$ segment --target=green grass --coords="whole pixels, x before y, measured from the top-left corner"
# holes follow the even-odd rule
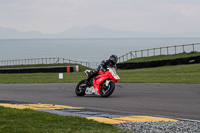
[[[196,84],[200,84],[200,64],[192,64],[190,65],[186,65],[170,66],[151,68],[138,69],[130,70],[118,70],[118,75],[121,77],[120,82],[125,82],[144,83],[181,83]]]
[[[0,74],[0,83],[6,83],[4,84],[11,83],[68,83],[79,82],[81,80],[85,78],[87,78],[83,72],[78,72],[76,73],[63,73],[63,79],[59,79],[59,77],[58,73],[31,73],[15,74]]]
[[[160,55],[158,56],[144,57],[132,59],[121,63],[126,63],[141,62],[155,61],[160,60],[167,60],[172,59],[183,58],[196,56],[200,56],[200,52],[193,52],[189,53],[183,53],[171,55]]]
[[[142,69],[124,70],[117,70],[117,72],[121,79],[120,78],[119,82],[140,83],[181,83],[196,84],[200,84],[200,64],[190,64],[192,65],[187,65],[167,66],[163,67],[147,68]],[[21,74],[0,74],[0,83],[67,83],[76,82],[76,83],[83,79],[87,78],[83,72],[78,72],[76,73],[64,73],[64,79],[58,79],[58,73],[41,73]]]
[[[1,66],[0,68],[19,68],[36,67],[42,67],[59,66],[71,66],[78,65],[79,67],[79,72],[75,73],[63,73],[63,75],[64,79],[60,80],[59,78],[58,80],[58,73],[29,73],[11,74],[0,74],[0,83],[36,83],[66,83],[79,82],[81,79],[86,78],[85,73],[84,75],[83,71],[90,68],[77,64],[68,64],[64,63],[66,64],[47,64],[29,65],[25,65],[7,66]]]
[[[120,130],[112,125],[100,123],[92,120],[88,120],[84,118],[76,117],[62,116],[41,112],[40,112],[28,109],[21,110],[2,107],[0,105],[0,133],[52,133],[118,133],[129,132],[127,131]]]

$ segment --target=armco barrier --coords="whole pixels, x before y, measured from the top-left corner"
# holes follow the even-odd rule
[[[200,56],[194,56],[196,57],[181,58],[168,60],[154,61],[146,62],[126,63],[121,63],[117,64],[117,68],[120,69],[135,69],[144,68],[157,67],[164,66],[175,65],[190,64],[200,63]]]
[[[78,66],[58,66],[54,67],[37,67],[21,68],[8,68],[0,69],[0,73],[37,73],[42,72],[47,73],[64,72],[62,73],[66,72],[69,73],[74,72],[78,72]]]

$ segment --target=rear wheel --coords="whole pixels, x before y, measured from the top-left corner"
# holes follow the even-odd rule
[[[85,95],[85,91],[87,87],[88,86],[84,85],[84,83],[85,85],[87,80],[85,79],[81,81],[77,84],[75,91],[76,95],[79,96],[84,96]]]
[[[115,88],[115,83],[112,81],[110,81],[107,87],[104,81],[102,84],[102,87],[100,89],[100,93],[101,97],[109,97],[113,92]]]

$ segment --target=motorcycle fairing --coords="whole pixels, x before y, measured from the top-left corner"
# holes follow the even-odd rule
[[[107,74],[100,74],[102,75],[98,75],[94,80],[93,78],[93,86],[95,90],[96,90],[99,95],[100,93],[100,84],[107,79],[109,78],[105,75]]]
[[[112,80],[116,83],[118,80],[115,79],[112,74],[109,73],[109,71],[105,72],[99,71],[98,75],[99,74],[100,75],[95,76],[97,77],[93,79],[93,86],[95,90],[96,90],[99,95],[100,93],[100,89],[102,81],[103,82],[107,79],[111,79]]]

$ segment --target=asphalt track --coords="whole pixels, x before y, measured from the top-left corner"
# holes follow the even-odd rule
[[[87,107],[95,109],[109,110],[139,115],[149,115],[164,116],[172,118],[178,118],[189,119],[200,120],[200,84],[163,84],[141,83],[117,83],[116,88],[114,92],[110,97],[106,98],[102,98],[98,96],[91,96],[77,97],[74,92],[74,89],[77,83],[53,83],[51,84],[0,84],[0,100],[17,101],[27,102],[32,103],[53,104],[62,105],[66,105],[80,107]]]

